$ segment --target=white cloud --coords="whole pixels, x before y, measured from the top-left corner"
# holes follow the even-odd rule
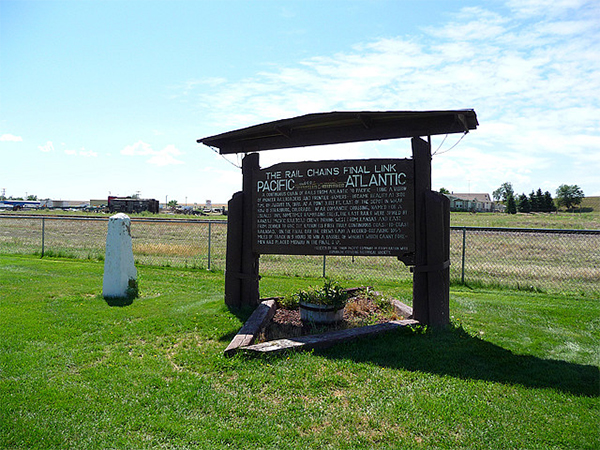
[[[92,150],[86,150],[83,146],[79,151],[70,149],[66,149],[65,148],[64,153],[71,156],[94,157],[98,157],[98,153]],[[62,145],[65,146],[64,142]]]
[[[122,155],[135,156],[151,156],[147,161],[150,164],[158,166],[165,166],[170,165],[183,164],[183,162],[175,157],[182,155],[182,152],[173,145],[168,145],[163,149],[158,151],[153,149],[151,145],[142,141],[139,141],[134,144],[125,147],[121,152]]]
[[[98,156],[97,152],[90,150],[86,150],[86,149],[82,147],[80,151],[77,153],[81,156],[86,157],[96,157]]]
[[[38,147],[39,150],[43,152],[50,152],[54,150],[54,147],[52,142],[51,141],[47,141],[46,144],[39,146]]]
[[[542,15],[555,16],[564,14],[570,10],[578,9],[583,7],[587,4],[592,4],[594,0],[554,0],[550,1],[546,0],[507,0],[507,5],[518,17],[533,17]]]
[[[220,123],[225,119],[234,127],[316,111],[360,108],[391,109],[482,106],[476,108],[483,114],[498,116],[525,107],[562,108],[566,105],[594,105],[600,85],[600,50],[592,42],[598,42],[599,30],[564,41],[564,28],[575,31],[579,25],[590,29],[589,19],[573,19],[561,24],[541,22],[535,26],[508,19],[480,8],[466,8],[457,15],[459,20],[437,30],[427,30],[430,36],[437,38],[433,43],[426,39],[387,38],[356,46],[350,51],[331,56],[307,59],[298,65],[262,73],[252,79],[238,80],[222,84],[214,93],[203,96],[210,108],[216,109]]]
[[[21,142],[22,140],[22,138],[23,137],[10,134],[2,134],[0,137],[0,142]]]
[[[457,21],[449,23],[444,27],[438,29],[432,28],[427,28],[428,34],[455,42],[472,41],[480,42],[501,36],[506,32],[506,27],[508,20],[497,13],[488,11],[480,7],[468,7],[462,9],[456,16]]]
[[[176,156],[180,156],[182,153],[173,145],[169,145],[162,150],[155,152],[151,158],[147,162],[150,164],[160,166],[172,165],[179,164],[183,164],[183,161],[177,159]]]
[[[509,15],[479,7],[462,9],[449,23],[436,29],[426,28],[424,35],[417,37],[388,37],[357,45],[345,52],[313,58],[258,74],[252,78],[222,82],[209,93],[199,96],[216,133],[259,123],[313,112],[337,110],[417,110],[475,108],[481,125],[445,157],[461,163],[450,167],[459,175],[452,179],[457,183],[469,178],[482,184],[481,190],[493,190],[502,182],[511,181],[527,190],[540,186],[536,180],[556,179],[558,186],[567,167],[580,167],[594,174],[600,171],[597,153],[600,136],[600,19],[600,8],[588,1],[562,0],[551,2],[536,0],[515,0],[508,3],[514,14]],[[260,161],[307,159],[324,154],[318,150],[301,149],[293,152],[266,152]],[[369,157],[385,144],[379,143],[353,147],[353,157]],[[600,183],[582,173],[581,178],[589,181],[591,191],[600,191]],[[445,148],[455,143],[459,136],[448,139]],[[337,158],[350,157],[341,152]]]
[[[131,145],[126,146],[121,152],[122,155],[136,156],[143,155],[150,155],[154,154],[154,151],[149,144],[142,141],[139,141]]]

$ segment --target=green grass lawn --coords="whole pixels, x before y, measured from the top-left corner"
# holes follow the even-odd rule
[[[559,296],[503,290],[471,290],[465,287],[451,289],[452,328],[444,331],[406,330],[310,353],[291,353],[276,357],[222,356],[222,352],[243,322],[223,305],[223,273],[138,266],[141,297],[126,307],[110,307],[101,296],[103,263],[62,259],[39,259],[28,256],[0,256],[0,448],[16,449],[197,448],[341,448],[600,449],[600,380],[599,376],[600,300],[587,297]],[[261,282],[262,296],[281,294],[318,281],[292,277],[265,277]],[[374,287],[410,303],[411,284],[386,284]]]

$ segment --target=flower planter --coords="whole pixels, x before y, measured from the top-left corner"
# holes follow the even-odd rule
[[[304,302],[300,302],[299,307],[302,322],[308,322],[324,324],[337,322],[343,320],[344,305],[338,306],[322,305]]]

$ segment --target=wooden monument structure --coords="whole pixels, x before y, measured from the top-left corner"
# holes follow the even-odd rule
[[[467,133],[479,125],[473,109],[433,111],[337,112],[311,114],[262,124],[200,139],[196,142],[219,149],[220,154],[245,153],[242,163],[243,187],[229,202],[225,287],[225,302],[230,308],[255,307],[259,304],[259,259],[262,254],[366,255],[396,257],[410,267],[413,274],[413,317],[425,325],[441,326],[449,324],[449,270],[450,206],[447,197],[431,190],[431,135]],[[258,152],[266,150],[411,137],[412,159],[375,159],[281,163],[265,169],[260,169]]]

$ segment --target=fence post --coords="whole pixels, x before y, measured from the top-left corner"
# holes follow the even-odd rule
[[[323,255],[323,268],[322,275],[324,279],[326,276],[326,255]]]
[[[465,280],[465,262],[466,242],[466,227],[463,227],[463,232],[462,251],[462,255],[461,276],[461,284],[463,284],[464,286]]]
[[[208,267],[207,267],[210,272],[211,269],[211,227],[212,223],[209,219],[208,226]]]
[[[45,237],[45,218],[42,217],[42,239],[41,254],[41,258],[45,257],[44,256]]]

